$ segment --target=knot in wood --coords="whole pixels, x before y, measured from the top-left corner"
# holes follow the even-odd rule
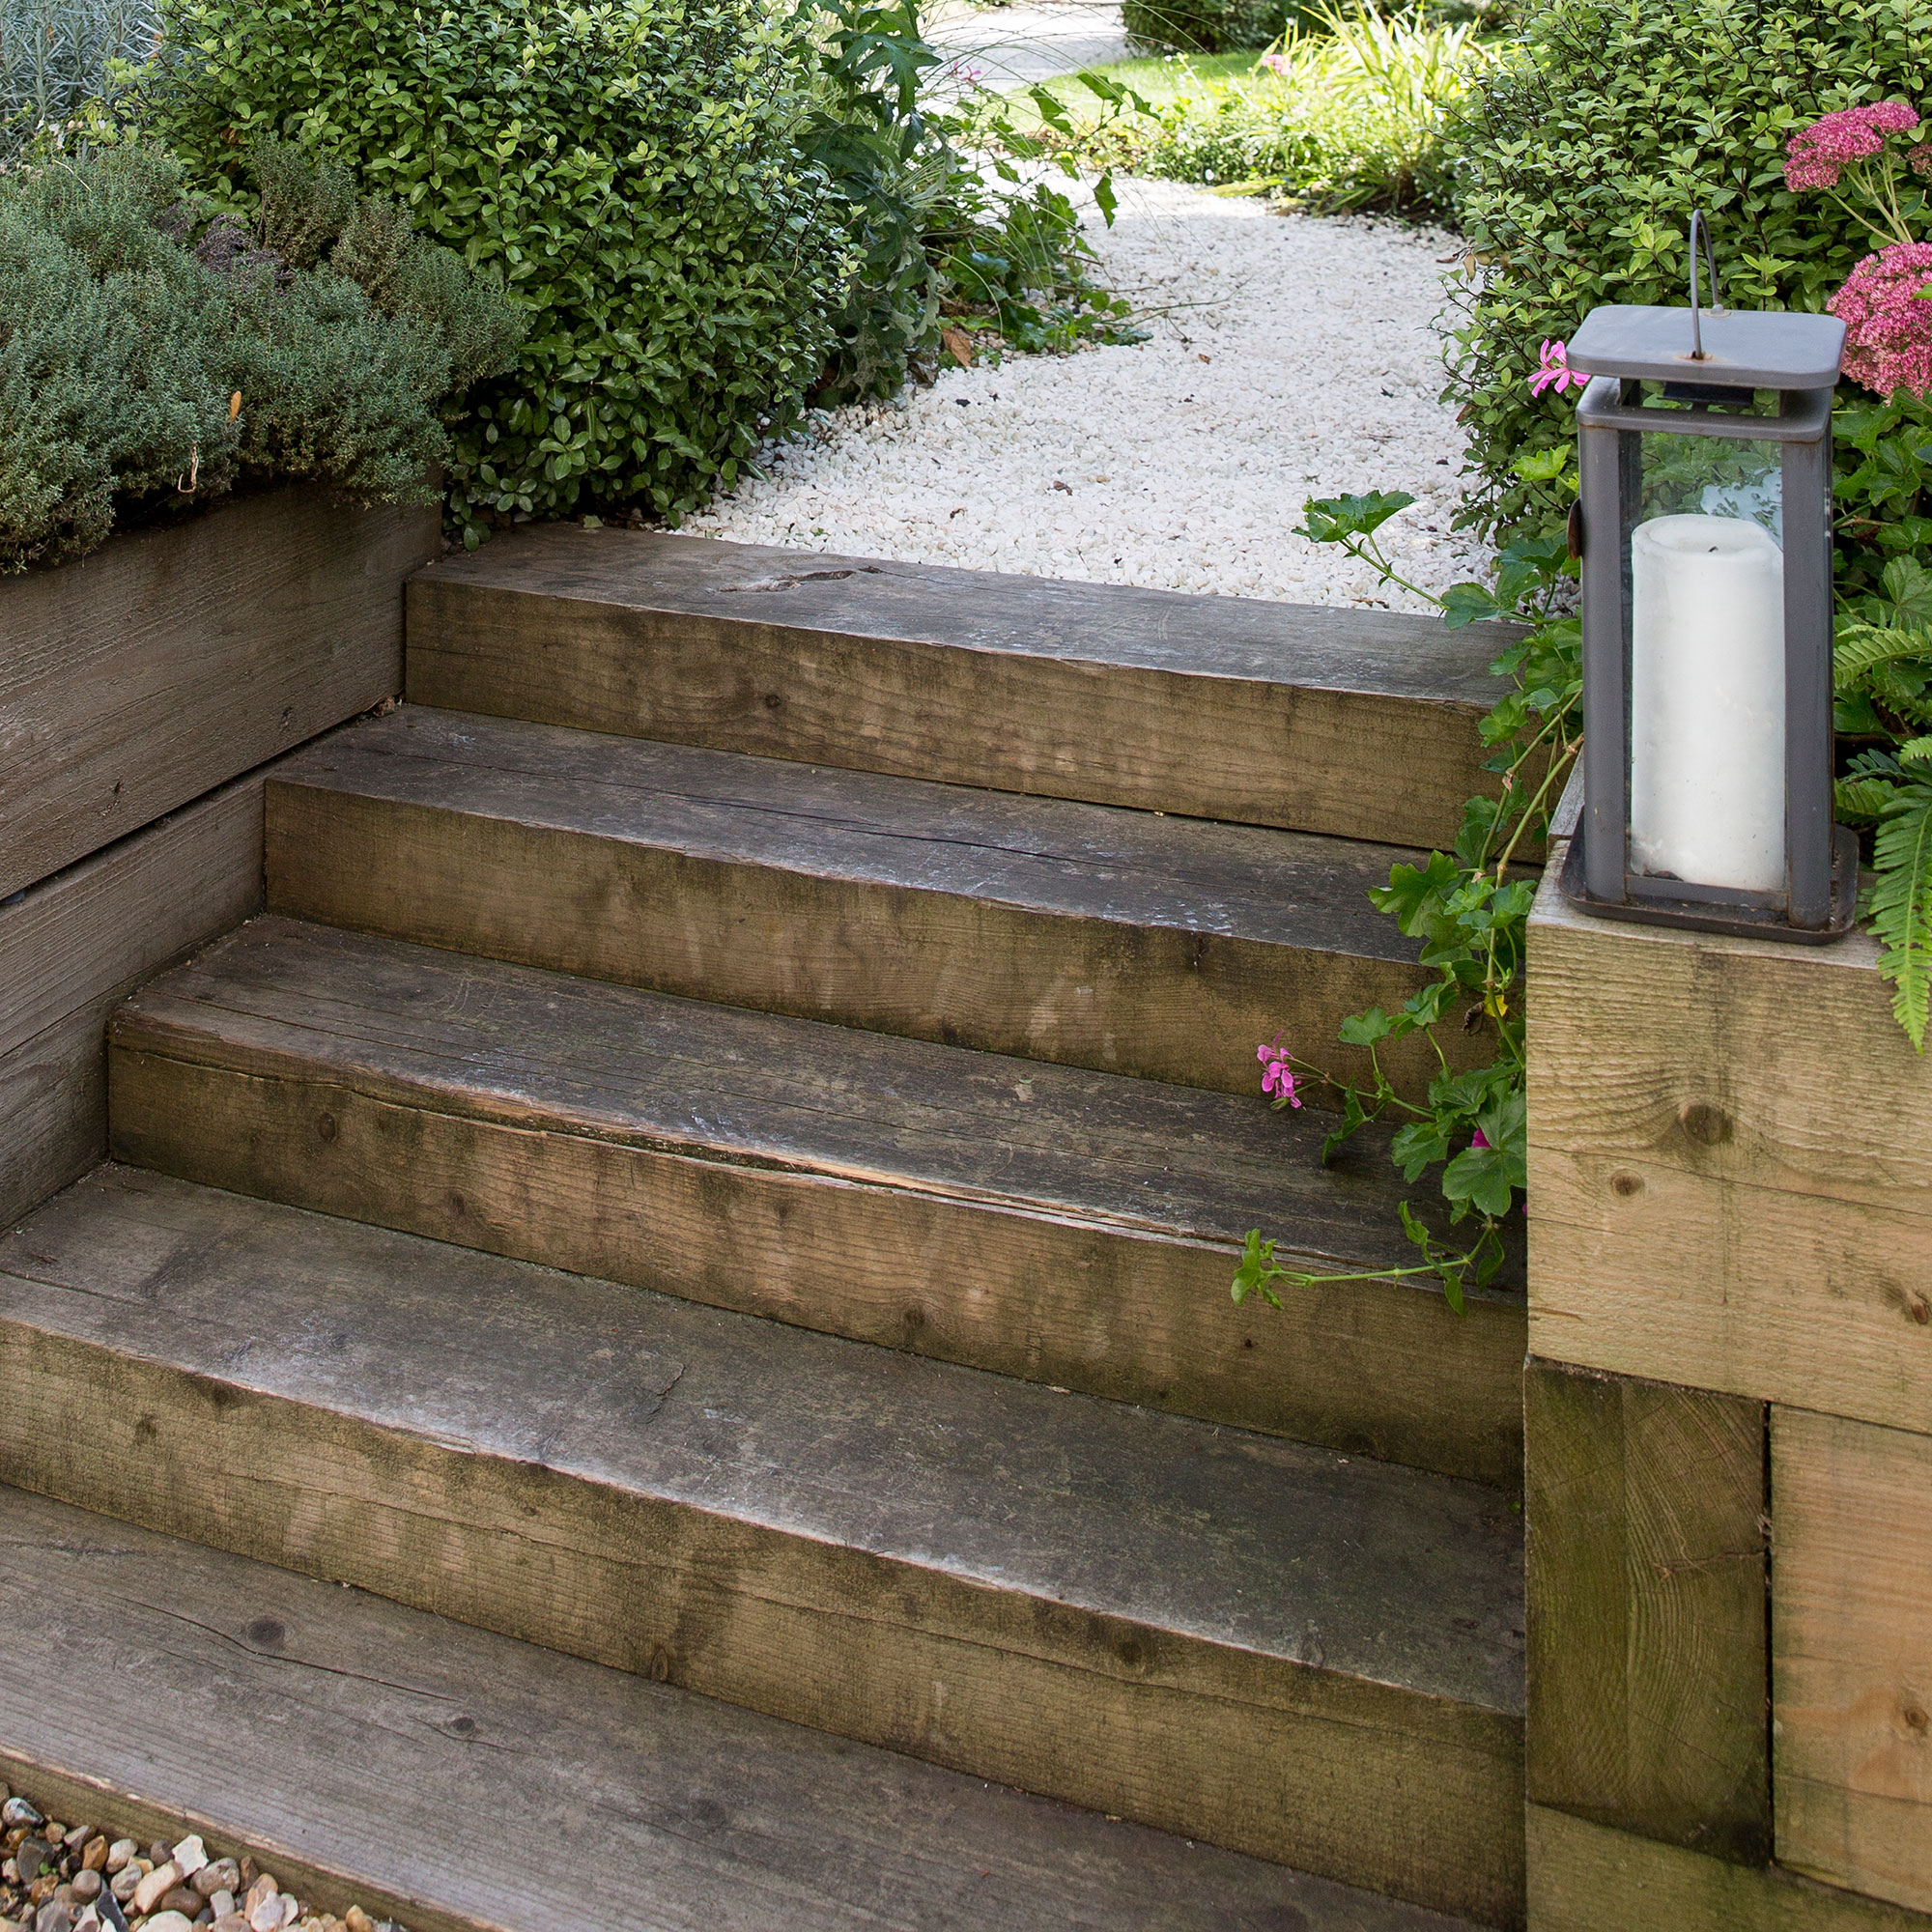
[[[1732,1131],[1731,1122],[1721,1109],[1710,1102],[1689,1102],[1680,1110],[1679,1122],[1687,1137],[1701,1145],[1716,1146],[1729,1139]]]
[[[1630,1197],[1641,1193],[1644,1187],[1644,1182],[1640,1177],[1630,1173],[1618,1173],[1612,1177],[1610,1184],[1613,1192],[1622,1197]]]

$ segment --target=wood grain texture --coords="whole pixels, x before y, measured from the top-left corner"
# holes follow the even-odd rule
[[[305,1899],[340,1913],[354,1899],[420,1932],[581,1932],[588,1915],[609,1932],[698,1932],[785,1924],[804,1932],[946,1932],[965,1922],[1030,1932],[1460,1932],[1463,1921],[982,1782],[275,1569],[170,1539],[15,1491],[0,1491],[0,1776],[75,1817],[171,1840],[198,1829],[216,1851],[248,1851]]]
[[[1227,1289],[1247,1228],[1272,1229],[1317,1272],[1403,1264],[1395,1173],[1374,1137],[1331,1169],[1319,1164],[1321,1124],[1272,1116],[1264,1103],[700,1004],[269,917],[144,989],[116,1016],[111,1076],[116,1157],[188,1179],[980,1367],[1502,1484],[1520,1475],[1522,1303],[1515,1296],[1473,1297],[1459,1320],[1433,1290],[1351,1281],[1289,1295],[1286,1313],[1232,1306]]]
[[[0,583],[0,896],[45,877],[396,693],[401,685],[402,579],[440,550],[436,508],[350,509],[295,488],[232,500],[179,526],[118,536],[85,559]]]
[[[1759,1403],[1531,1361],[1525,1374],[1526,1561],[1529,1615],[1527,1766],[1530,1800],[1609,1826],[1740,1862],[1764,1864],[1771,1855],[1767,1672],[1765,1418]]]
[[[1932,1430],[1932,1062],[1914,1054],[1896,1026],[1867,935],[1817,950],[1587,920],[1557,895],[1550,869],[1531,920],[1529,953],[1529,1170],[1532,1353],[1659,1379],[1799,1404],[1907,1428]]]
[[[0,1276],[0,1472],[23,1486],[237,1551],[948,1765],[1501,1924],[1520,1920],[1520,1544],[1502,1500],[1480,1487],[1066,1395],[113,1168],[60,1196],[5,1244]]]
[[[1492,788],[1475,726],[1498,694],[1487,666],[1516,634],[1496,625],[1450,633],[1433,619],[829,556],[690,537],[547,526],[504,533],[479,552],[435,565],[409,589],[409,694],[412,701],[790,759],[1404,844],[1449,845],[1468,794]]]
[[[279,773],[269,803],[270,904],[276,912],[734,1005],[1236,1093],[1256,1091],[1255,1043],[1284,1030],[1314,1051],[1350,1010],[1399,1004],[1425,981],[1418,947],[1369,904],[1368,888],[1386,881],[1391,849],[1042,799],[1032,799],[404,706]],[[1389,1058],[1392,1075],[1418,1092],[1436,1067],[1426,1042],[1411,1040]],[[1340,1071],[1367,1072],[1364,1055],[1321,1048]]]
[[[1743,1865],[1614,1830],[1535,1804],[1528,1806],[1529,1932],[1926,1932],[1930,1918],[1769,1867]]]
[[[236,783],[49,880],[0,910],[0,1224],[8,1224],[97,1163],[106,1151],[105,1030],[109,1011],[139,980],[258,910],[262,901],[262,781],[256,776]]]
[[[1775,1520],[1773,1692],[1778,1858],[1812,1877],[1932,1913],[1932,1437],[1779,1406],[1771,1411]]]

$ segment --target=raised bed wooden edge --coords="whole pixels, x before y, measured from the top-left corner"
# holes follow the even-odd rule
[[[73,563],[0,581],[0,898],[45,878],[402,689],[403,578],[440,552],[437,509],[407,506],[359,511],[296,487],[228,500],[190,522],[113,537],[101,550]]]

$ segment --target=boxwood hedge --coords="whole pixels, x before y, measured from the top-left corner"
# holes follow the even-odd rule
[[[450,470],[452,510],[471,526],[515,513],[558,515],[636,502],[674,515],[732,479],[760,438],[789,424],[826,358],[829,313],[849,272],[846,232],[828,213],[826,182],[797,150],[811,51],[803,16],[752,0],[512,0],[452,8],[382,0],[164,0],[172,54],[149,90],[147,121],[201,177],[246,200],[242,156],[264,134],[284,136],[350,167],[364,187],[400,197],[419,228],[479,268],[496,269],[533,325],[512,375],[479,386],[455,433]]]
[[[1521,479],[1515,466],[1525,453],[1553,448],[1572,437],[1574,396],[1533,400],[1527,391],[1543,339],[1565,339],[1597,302],[1686,302],[1690,213],[1702,206],[1714,224],[1722,298],[1739,307],[1819,309],[1869,244],[1821,195],[1794,195],[1783,186],[1784,142],[1817,114],[1859,101],[1932,95],[1932,0],[1547,0],[1529,11],[1519,48],[1469,97],[1453,142],[1462,151],[1462,221],[1469,248],[1456,379],[1479,475],[1465,515],[1485,529],[1549,526],[1565,505],[1554,485]]]

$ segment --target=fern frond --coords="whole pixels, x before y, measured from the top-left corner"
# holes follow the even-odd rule
[[[1876,837],[1874,854],[1876,881],[1868,893],[1865,909],[1881,943],[1880,973],[1895,986],[1893,1012],[1916,1049],[1922,1054],[1932,994],[1932,783],[1921,782],[1900,789],[1887,807]]]
[[[1911,760],[1917,762],[1932,761],[1932,734],[1915,738],[1901,744],[1896,749],[1896,754],[1902,760]]]
[[[1882,779],[1866,776],[1836,781],[1834,788],[1835,816],[1841,823],[1862,825],[1876,822],[1894,794],[1894,786]]]
[[[1833,681],[1840,690],[1853,688],[1875,668],[1902,660],[1922,658],[1932,665],[1932,627],[1880,627],[1867,624],[1847,625],[1838,633],[1833,651]]]

